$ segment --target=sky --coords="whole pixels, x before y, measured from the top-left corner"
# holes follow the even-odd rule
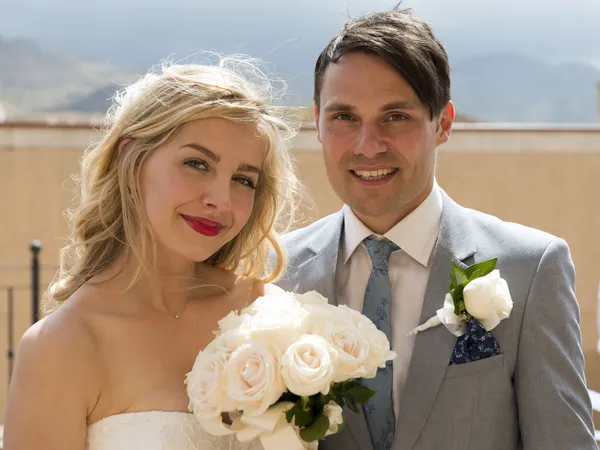
[[[6,36],[32,37],[53,46],[79,52],[86,46],[105,44],[104,57],[118,48],[151,47],[163,50],[179,49],[189,44],[189,37],[199,37],[199,45],[228,48],[235,47],[241,49],[264,37],[263,48],[272,50],[292,39],[301,40],[309,34],[327,37],[332,35],[343,22],[346,12],[353,16],[369,11],[386,9],[395,4],[395,0],[305,0],[301,1],[265,0],[108,0],[89,2],[77,0],[0,0],[0,33]],[[402,3],[430,22],[451,52],[460,58],[493,51],[515,51],[549,60],[585,60],[600,63],[600,0],[407,0]]]
[[[397,0],[142,0],[105,0],[98,2],[75,0],[0,0],[0,35],[10,38],[21,37],[34,39],[46,48],[61,50],[86,59],[145,69],[172,55],[177,59],[208,50],[224,53],[247,53],[273,65],[273,72],[296,79],[303,90],[309,85],[315,59],[326,43],[341,27],[346,17],[391,8]],[[554,63],[565,62],[587,62],[600,66],[600,0],[406,0],[402,3],[430,23],[450,54],[451,66],[473,57],[495,53],[514,53]]]

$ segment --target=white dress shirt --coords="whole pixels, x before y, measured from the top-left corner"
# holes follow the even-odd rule
[[[383,235],[401,248],[391,254],[388,270],[391,284],[391,301],[390,305],[391,329],[391,347],[398,355],[393,364],[393,398],[396,417],[398,416],[400,398],[406,379],[414,344],[415,336],[408,337],[407,333],[419,325],[419,321],[430,271],[430,259],[439,233],[442,209],[442,196],[438,185],[435,181],[433,189],[426,199],[411,213]],[[370,236],[380,237],[364,225],[347,205],[343,206],[344,221],[344,232],[336,272],[336,287],[338,302],[362,312],[365,290],[372,268],[372,264],[368,251],[362,242],[366,238]]]

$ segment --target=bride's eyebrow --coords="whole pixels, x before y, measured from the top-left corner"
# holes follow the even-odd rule
[[[220,162],[220,156],[217,155],[203,146],[199,144],[195,143],[192,142],[181,146],[180,149],[187,148],[191,148],[196,150],[202,153],[207,157],[216,163]]]
[[[180,149],[185,148],[191,148],[200,152],[210,159],[216,163],[218,163],[222,159],[218,155],[199,144],[191,142],[180,147]],[[238,169],[238,171],[243,172],[254,173],[258,175],[262,173],[261,169],[253,165],[246,163],[242,163]]]
[[[242,172],[255,173],[258,175],[262,173],[261,169],[255,166],[245,163],[238,168],[238,171]]]

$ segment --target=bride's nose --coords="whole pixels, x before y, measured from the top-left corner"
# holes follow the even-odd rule
[[[207,190],[203,194],[202,201],[205,207],[221,212],[226,212],[231,210],[231,184],[230,180],[216,180],[209,186],[207,186]]]

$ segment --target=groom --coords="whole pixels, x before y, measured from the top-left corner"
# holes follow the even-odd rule
[[[348,412],[346,429],[320,443],[321,450],[436,450],[440,449],[473,450],[596,450],[590,404],[585,383],[578,308],[574,292],[574,269],[567,244],[560,238],[459,206],[435,182],[436,149],[449,139],[455,112],[450,97],[450,80],[447,54],[427,24],[407,11],[394,10],[350,20],[319,56],[315,70],[314,96],[317,131],[330,184],[345,206],[340,211],[283,237],[289,252],[289,270],[279,283],[285,289],[302,292],[317,290],[335,304],[345,304],[372,318],[388,337],[398,357],[368,385],[378,391],[359,415]],[[458,339],[442,325],[409,337],[408,332],[431,317],[442,307],[449,285],[452,262],[464,267],[496,257],[500,274],[507,281],[514,304],[511,315],[490,332],[499,348],[489,357],[473,354],[463,363],[455,351]]]

